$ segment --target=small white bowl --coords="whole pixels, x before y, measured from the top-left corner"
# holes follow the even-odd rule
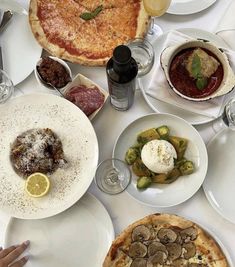
[[[50,90],[54,90],[55,91],[53,88],[48,85],[48,86],[41,81],[37,70],[37,67],[40,66],[41,62],[42,62],[43,58],[40,58],[35,67],[34,72],[37,82],[44,88],[46,88]],[[66,62],[59,58],[51,56],[48,57],[52,59],[53,59],[53,60],[58,62],[65,67],[65,68],[69,74],[69,75],[71,79],[72,82],[72,73],[70,68]],[[57,88],[61,91],[61,90],[65,90],[69,85],[71,83],[70,81],[67,85],[61,88]]]
[[[102,88],[97,84],[88,78],[84,76],[81,74],[77,74],[74,79],[73,79],[71,83],[62,90],[60,91],[65,95],[66,95],[72,87],[82,85],[89,87],[96,86],[99,90],[104,96],[104,101],[102,105],[90,115],[89,114],[89,119],[92,120],[101,109],[104,105],[109,95],[107,91]]]
[[[183,98],[193,101],[205,101],[219,96],[224,95],[232,91],[235,85],[235,76],[231,67],[230,66],[228,58],[223,50],[218,48],[210,42],[201,40],[195,40],[193,41],[186,41],[185,43],[178,45],[168,47],[162,52],[161,57],[161,65],[165,74],[167,80],[170,86],[174,92]],[[169,68],[170,70],[171,63],[175,56],[181,51],[188,48],[195,48],[199,47],[206,49],[212,52],[218,59],[222,65],[224,73],[223,79],[220,85],[216,91],[206,97],[198,98],[189,97],[185,95],[180,92],[175,88],[171,82],[169,74]]]

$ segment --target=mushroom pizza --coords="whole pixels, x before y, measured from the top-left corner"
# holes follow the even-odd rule
[[[167,214],[152,214],[132,224],[117,237],[112,244],[103,264],[103,267],[136,267],[175,266],[200,267],[229,266],[222,250],[214,238],[198,225],[179,216]]]

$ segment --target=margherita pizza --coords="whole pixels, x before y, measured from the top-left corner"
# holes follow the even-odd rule
[[[146,217],[138,221],[131,225],[119,235],[113,243],[107,255],[103,264],[103,267],[154,267],[167,266],[176,267],[180,266],[195,267],[225,267],[229,266],[224,254],[218,244],[209,234],[198,225],[179,216],[167,214],[155,214]]]
[[[111,56],[114,48],[119,45],[127,43],[131,39],[144,36],[147,30],[149,17],[145,11],[141,0],[49,0],[31,0],[29,11],[29,20],[33,34],[43,48],[53,55],[77,63],[88,65],[104,65]]]

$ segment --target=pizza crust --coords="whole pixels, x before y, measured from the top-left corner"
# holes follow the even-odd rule
[[[42,24],[38,16],[38,8],[39,4],[43,4],[42,7],[45,8],[50,5],[55,5],[60,8],[64,7],[61,0],[56,0],[46,2],[46,0],[31,0],[29,10],[29,21],[33,34],[41,46],[51,54],[74,63],[78,63],[83,65],[96,66],[104,66],[112,55],[113,49],[118,45],[127,43],[130,40],[137,37],[144,37],[148,29],[149,17],[145,11],[141,0],[135,0],[132,5],[129,1],[126,5],[128,5],[132,8],[138,8],[135,33],[130,36],[123,34],[123,29],[113,29],[112,26],[112,20],[110,24],[105,20],[99,25],[110,25],[111,29],[111,33],[108,27],[98,28],[99,32],[96,39],[92,44],[88,42],[86,45],[86,40],[89,40],[89,36],[83,31],[87,24],[89,28],[89,23],[82,20],[82,23],[78,15],[73,19],[76,24],[68,23],[68,29],[64,28],[64,31],[68,31],[69,35],[63,34],[63,30],[64,24],[59,30],[61,34],[59,37],[62,41],[54,39],[53,37],[55,25],[52,25],[53,31],[50,26],[50,24],[61,12],[55,12],[55,14],[48,13],[52,18],[47,17],[49,25],[45,24],[45,20]],[[87,1],[82,1],[82,5],[77,1],[62,0],[66,2],[68,11],[73,10],[72,5],[76,5],[76,9],[80,6],[81,10],[85,11],[84,3]],[[115,7],[119,13],[123,15],[123,8],[119,7]],[[95,51],[102,52],[104,50],[104,56],[97,56]],[[115,23],[118,22],[118,13],[116,17],[111,17]],[[98,22],[99,14],[95,19],[91,20],[92,23],[96,23],[96,19]],[[82,36],[84,40],[81,44],[78,36]],[[52,33],[46,33],[44,27],[47,27],[48,32],[51,29]],[[88,34],[96,36],[97,30]],[[71,34],[75,34],[78,34],[71,40]],[[108,8],[104,11],[112,10],[114,8]],[[81,49],[87,45],[87,49],[83,50]],[[69,18],[67,13],[64,19]],[[134,27],[131,23],[129,27]],[[71,14],[72,18],[75,14]],[[63,22],[66,26],[66,21]],[[110,46],[107,49],[107,44]],[[115,4],[119,2],[116,0]],[[73,32],[73,26],[75,27]]]
[[[185,267],[187,264],[194,263],[202,264],[206,260],[209,267],[229,267],[228,263],[224,254],[218,243],[215,241],[213,237],[197,224],[189,220],[183,218],[176,215],[170,214],[154,214],[145,217],[135,222],[127,227],[113,242],[103,263],[103,267],[130,267],[132,260],[125,252],[126,250],[127,252],[132,241],[131,236],[133,231],[137,226],[144,225],[151,229],[151,227],[158,230],[162,228],[177,229],[181,230],[186,229],[192,227],[197,230],[197,238],[193,241],[189,241],[195,244],[197,249],[197,253],[201,252],[203,259],[201,262],[196,258],[189,259],[188,261],[184,260]],[[163,266],[171,266],[169,262],[168,264]],[[205,255],[204,257],[203,252]]]

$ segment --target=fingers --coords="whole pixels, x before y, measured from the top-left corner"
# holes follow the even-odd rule
[[[3,259],[5,264],[9,264],[8,265],[18,258],[21,254],[25,251],[29,244],[29,241],[26,241],[21,244],[22,245],[17,246],[14,250],[7,254],[7,256]],[[21,266],[23,265],[18,265]]]
[[[4,249],[1,248],[0,253],[0,259],[3,258],[13,251],[15,248],[16,250],[16,246],[11,246],[11,247]]]
[[[12,267],[21,267],[25,265],[28,260],[28,256],[26,256],[17,261],[15,263],[10,266]]]

